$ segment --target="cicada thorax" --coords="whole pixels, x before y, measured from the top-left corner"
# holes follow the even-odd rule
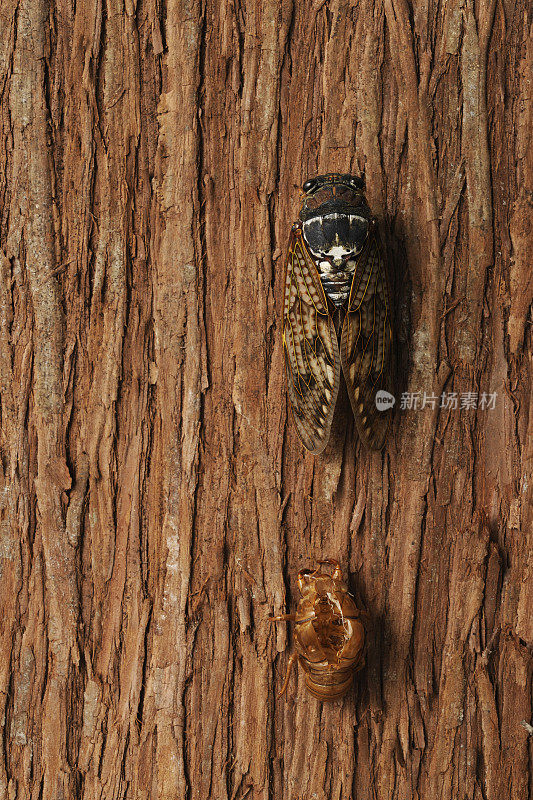
[[[363,666],[363,655],[365,639],[365,630],[360,618],[360,612],[343,579],[339,564],[331,559],[324,563],[334,566],[333,573],[323,571],[319,568],[313,572],[305,570],[299,574],[298,580],[302,596],[296,613],[293,618],[295,623],[294,637],[298,660],[304,671],[306,687],[319,700],[329,700],[341,697],[350,689],[355,672]]]
[[[323,288],[331,303],[337,308],[344,306],[348,299],[357,262],[357,255],[362,251],[367,239],[372,217],[361,188],[343,180],[343,176],[324,176],[330,180],[321,183],[313,189],[312,193],[305,196],[300,214],[303,238],[315,261]]]

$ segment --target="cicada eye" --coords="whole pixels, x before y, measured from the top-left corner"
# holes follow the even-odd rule
[[[358,189],[364,189],[365,184],[363,179],[358,177],[351,176],[350,181],[353,186]]]
[[[303,185],[302,188],[305,193],[307,193],[311,191],[315,187],[317,183],[317,178],[307,180]]]

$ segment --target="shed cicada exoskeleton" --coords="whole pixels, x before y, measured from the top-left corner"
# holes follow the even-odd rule
[[[305,447],[312,453],[320,454],[328,443],[340,382],[341,366],[361,441],[374,450],[383,446],[394,402],[391,390],[392,333],[389,295],[385,262],[376,223],[366,202],[363,180],[349,175],[329,174],[308,180],[303,184],[303,202],[298,221],[292,227],[287,254],[283,316],[283,340],[289,397],[298,433]]]
[[[320,700],[336,699],[343,696],[351,687],[354,675],[364,664],[363,654],[365,639],[365,630],[360,618],[362,614],[349,591],[338,562],[332,559],[318,562],[331,567],[329,571],[318,569],[314,571],[302,570],[297,577],[302,596],[295,614],[287,614],[271,617],[275,621],[295,621],[294,637],[296,652],[290,658],[287,673],[279,697],[285,692],[292,667],[297,660],[305,672],[305,681],[307,689]]]

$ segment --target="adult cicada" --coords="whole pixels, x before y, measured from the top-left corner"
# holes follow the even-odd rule
[[[394,402],[391,392],[392,333],[389,292],[385,262],[376,223],[366,202],[363,181],[350,175],[330,174],[307,180],[303,185],[303,201],[298,220],[291,229],[286,265],[283,317],[283,337],[288,393],[298,433],[305,447],[315,455],[323,451],[329,438],[342,370],[360,438],[366,446],[377,450],[383,446]]]
[[[318,567],[315,571],[303,570],[298,574],[298,584],[302,595],[295,614],[287,614],[271,617],[275,621],[295,621],[294,637],[296,652],[290,657],[286,676],[279,697],[285,692],[293,665],[298,661],[305,672],[305,682],[309,691],[320,700],[336,699],[344,695],[351,687],[354,674],[364,665],[363,652],[365,640],[365,630],[360,618],[362,613],[358,608],[343,578],[339,563],[332,558],[318,563],[330,567],[329,572]]]

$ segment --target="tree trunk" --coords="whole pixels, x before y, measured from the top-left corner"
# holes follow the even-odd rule
[[[409,5],[407,0],[316,0],[312,3],[127,0],[19,0],[2,4],[0,61],[2,138],[0,179],[1,601],[0,703],[5,727],[0,743],[0,798],[200,800],[527,800],[532,797],[533,494],[533,474],[531,196],[533,173],[531,75],[533,44],[526,0]],[[305,178],[329,171],[365,173],[367,198],[379,221],[389,258],[397,358],[397,412],[383,452],[370,454],[359,444],[346,395],[341,393],[330,444],[321,457],[304,453],[287,410],[280,322],[285,248]],[[298,571],[325,557],[337,558],[368,618],[366,666],[345,699],[324,705],[306,693],[302,673],[291,677],[286,699],[276,699],[294,644],[289,629],[268,617],[296,609]],[[443,394],[457,393],[458,409],[441,407]],[[469,392],[477,394],[478,408],[459,408]],[[481,408],[489,394],[496,407]]]

